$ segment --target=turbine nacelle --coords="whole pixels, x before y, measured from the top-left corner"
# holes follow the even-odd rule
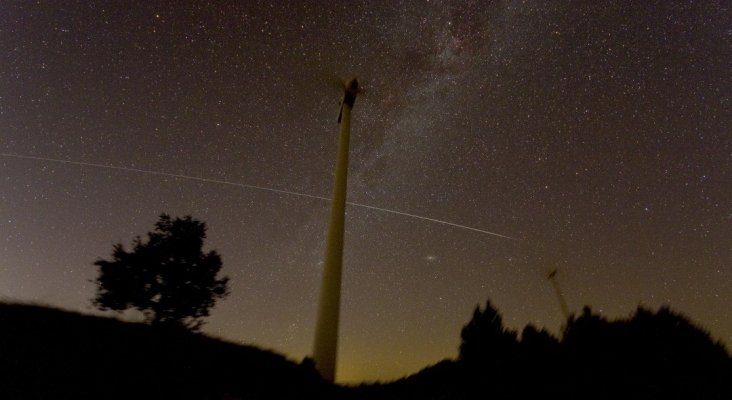
[[[340,124],[344,105],[348,105],[349,107],[353,107],[356,97],[360,90],[358,81],[355,77],[350,80],[342,83],[344,91],[344,98],[342,102],[338,118],[338,122]]]

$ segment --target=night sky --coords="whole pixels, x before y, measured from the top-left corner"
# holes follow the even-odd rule
[[[333,177],[341,93],[336,80],[357,76],[364,87],[353,110],[348,201],[377,208],[350,205],[347,210],[338,380],[342,382],[398,378],[457,353],[461,330],[477,304],[490,299],[512,329],[531,323],[558,333],[564,318],[546,274],[555,267],[571,312],[587,304],[609,318],[626,317],[640,304],[655,308],[665,304],[685,314],[727,344],[732,343],[732,79],[732,13],[728,1],[433,1],[293,2],[85,1],[3,1],[0,17],[0,300],[36,302],[92,314],[96,259],[109,256],[113,244],[150,232],[159,214],[190,215],[208,223],[207,249],[220,251],[233,293],[213,309],[205,333],[276,350],[297,361],[311,353],[329,208]],[[512,239],[384,211],[379,207],[505,235]]]

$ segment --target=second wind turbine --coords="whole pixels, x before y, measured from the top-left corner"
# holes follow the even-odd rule
[[[339,317],[343,253],[348,161],[350,133],[350,116],[359,88],[358,80],[354,77],[344,85],[344,97],[338,119],[340,126],[340,133],[337,154],[330,221],[327,239],[319,307],[313,354],[314,363],[316,368],[325,379],[332,382],[335,378]]]

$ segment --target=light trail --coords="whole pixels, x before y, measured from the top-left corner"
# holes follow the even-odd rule
[[[67,160],[49,158],[33,156],[5,153],[0,153],[0,156],[5,157],[43,161],[82,166],[101,168],[154,175],[212,183],[252,189],[268,191],[276,193],[298,196],[322,200],[330,201],[329,198],[301,193],[271,188],[212,179],[186,175],[127,167],[116,166],[104,164],[91,163]]]
[[[436,223],[450,226],[473,231],[494,236],[512,240],[520,240],[515,238],[497,233],[479,229],[442,220],[435,219],[427,217],[403,212],[384,208],[357,203],[347,202],[348,205],[370,209],[376,210],[388,213],[419,219]]]
[[[243,188],[267,191],[275,193],[303,197],[331,202],[330,198],[303,193],[252,185],[207,178],[158,171],[111,165],[76,161],[34,156],[8,153],[0,153],[0,157],[42,161],[71,165],[84,166],[153,175],[211,183]],[[422,220],[463,229],[511,240],[520,240],[515,238],[497,233],[484,230],[451,222],[384,208],[359,203],[347,202],[348,205]]]

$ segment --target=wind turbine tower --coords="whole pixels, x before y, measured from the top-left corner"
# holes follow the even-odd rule
[[[556,268],[549,272],[547,277],[551,282],[556,294],[565,320],[569,320],[569,312],[565,298],[563,292],[560,287],[557,276],[558,271]]]
[[[357,79],[353,78],[344,85],[344,97],[338,119],[340,126],[340,132],[336,163],[330,222],[327,239],[319,306],[314,345],[313,357],[316,369],[320,372],[323,378],[332,382],[335,378],[339,317],[344,235],[344,222],[346,202],[347,177],[350,131],[350,116],[359,88]]]

